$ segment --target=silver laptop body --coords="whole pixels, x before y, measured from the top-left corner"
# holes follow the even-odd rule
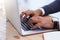
[[[19,13],[18,2],[17,0],[5,0],[5,6],[7,17],[7,19],[13,24],[11,25],[15,25],[14,26],[18,32],[22,35],[27,35],[39,33],[46,32],[54,31],[56,29],[52,30],[54,29],[46,30],[25,30],[23,27],[22,29],[23,25],[22,27],[21,22]]]

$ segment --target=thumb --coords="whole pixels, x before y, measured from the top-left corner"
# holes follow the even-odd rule
[[[40,26],[42,26],[42,24],[40,23],[35,24],[34,27],[33,25],[31,29],[34,30],[32,29],[36,29]]]

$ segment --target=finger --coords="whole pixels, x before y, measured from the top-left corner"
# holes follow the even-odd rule
[[[27,15],[24,15],[23,20],[24,21],[26,21]]]
[[[33,22],[30,18],[29,21],[26,23],[29,25],[33,23]]]
[[[33,17],[29,19],[27,23],[29,25],[35,23],[37,23],[34,19]]]
[[[20,16],[21,20],[24,21],[25,21],[27,16],[26,13],[22,12],[22,14]]]
[[[34,27],[33,25],[31,29],[36,29],[41,26],[43,25],[40,23],[35,24]]]
[[[22,16],[26,14],[23,12],[20,14],[20,18],[24,17]]]
[[[39,24],[35,24],[37,25],[32,26],[31,30],[39,28],[36,26]]]

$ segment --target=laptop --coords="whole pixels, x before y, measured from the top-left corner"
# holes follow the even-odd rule
[[[5,5],[6,3],[5,7],[7,16],[7,18],[12,24],[21,35],[27,35],[40,33],[47,32],[49,32],[57,30],[58,29],[45,29],[40,27],[34,30],[30,30],[30,26],[31,28],[33,24],[29,25],[25,24],[27,23],[23,21],[22,20],[20,17],[19,11],[18,2],[17,0],[8,0],[10,1],[6,0],[5,3],[6,1]],[[29,16],[26,20],[27,22],[29,20]]]

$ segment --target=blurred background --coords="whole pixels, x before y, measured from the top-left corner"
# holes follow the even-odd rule
[[[39,9],[39,8],[49,4],[54,1],[56,0],[16,0],[18,1],[19,11],[22,9],[27,9],[34,10]],[[4,1],[5,1],[7,0],[0,0],[0,40],[6,39],[5,38],[5,36],[4,36],[6,32],[6,15],[5,10]],[[60,12],[57,12],[57,14],[49,15],[52,16],[60,18],[59,15],[60,17]],[[9,3],[10,0],[8,0]],[[12,1],[13,1],[14,0],[12,0]],[[8,4],[8,6],[9,6],[9,5]],[[9,11],[10,11],[10,10],[9,9]]]
[[[0,0],[0,40],[5,40],[6,38],[6,17],[4,4],[4,0]]]
[[[18,0],[19,10],[22,9],[27,9],[34,10],[39,9],[39,8],[49,4],[55,1],[56,0]],[[60,18],[59,15],[60,17],[60,12],[57,12],[57,15],[56,13],[54,14],[49,15],[52,16]]]
[[[26,7],[26,8],[34,10],[44,6],[49,4],[54,1],[56,0],[18,0],[19,7]]]

